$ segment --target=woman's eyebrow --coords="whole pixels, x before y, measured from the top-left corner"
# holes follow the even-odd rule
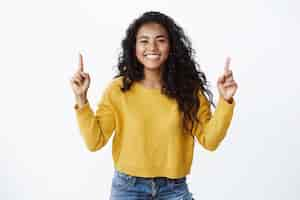
[[[156,38],[169,38],[167,36],[163,35],[160,35],[156,36]]]
[[[138,39],[149,39],[149,36],[143,35],[141,36],[139,36]],[[159,35],[155,36],[155,38],[169,38],[167,36],[163,35]]]

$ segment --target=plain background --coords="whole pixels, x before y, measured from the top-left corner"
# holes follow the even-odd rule
[[[108,199],[113,171],[111,152],[111,141],[102,149],[94,153],[88,151],[79,133],[73,108],[75,101],[68,81],[77,68],[78,52],[82,51],[84,55],[85,69],[91,76],[92,80],[88,95],[90,103],[94,109],[104,89],[116,72],[113,68],[116,64],[121,41],[130,22],[145,11],[152,10],[160,11],[172,17],[185,31],[190,38],[196,51],[197,59],[210,82],[217,102],[218,96],[216,88],[217,77],[222,73],[226,56],[232,56],[232,69],[239,86],[235,99],[237,103],[234,117],[226,138],[215,152],[206,151],[202,146],[196,144],[191,174],[187,177],[190,189],[197,200],[267,200],[296,200],[300,199],[300,174],[299,147],[300,88],[299,79],[300,25],[300,1],[293,0],[209,1],[140,1],[105,1],[75,0],[71,1],[12,0],[0,2],[0,50],[1,66],[0,93],[0,200],[25,199],[23,200]]]

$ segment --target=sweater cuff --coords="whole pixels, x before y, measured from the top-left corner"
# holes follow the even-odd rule
[[[235,102],[234,98],[232,98],[232,102],[230,103],[227,101],[221,96],[220,98],[219,96],[219,103],[218,101],[219,106],[226,109],[227,107],[227,109],[232,110],[235,106],[236,102]]]
[[[73,108],[74,108],[74,109],[77,113],[81,113],[88,109],[89,110],[90,109],[90,105],[88,101],[87,103],[86,103],[80,108],[78,104],[75,104]]]

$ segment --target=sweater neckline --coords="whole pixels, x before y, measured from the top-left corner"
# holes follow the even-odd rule
[[[155,93],[160,93],[161,89],[162,88],[150,88],[146,87],[140,83],[136,81],[136,82],[133,83],[137,86],[135,87],[137,87],[142,90],[146,92]]]

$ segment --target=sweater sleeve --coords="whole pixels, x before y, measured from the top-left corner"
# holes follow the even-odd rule
[[[220,96],[220,97],[213,115],[210,108],[210,104],[205,96],[201,92],[200,97],[200,107],[198,112],[198,116],[199,122],[194,131],[194,135],[195,135],[199,143],[206,149],[212,151],[216,150],[219,145],[224,138],[232,120],[233,112],[235,105],[235,101],[229,103]]]
[[[115,128],[115,121],[113,109],[113,106],[111,102],[109,93],[110,93],[109,86],[103,94],[95,113],[92,110],[88,102],[80,108],[76,103],[74,107],[79,128],[81,135],[83,138],[88,149],[93,152],[98,150],[102,148],[108,141],[112,134]]]

